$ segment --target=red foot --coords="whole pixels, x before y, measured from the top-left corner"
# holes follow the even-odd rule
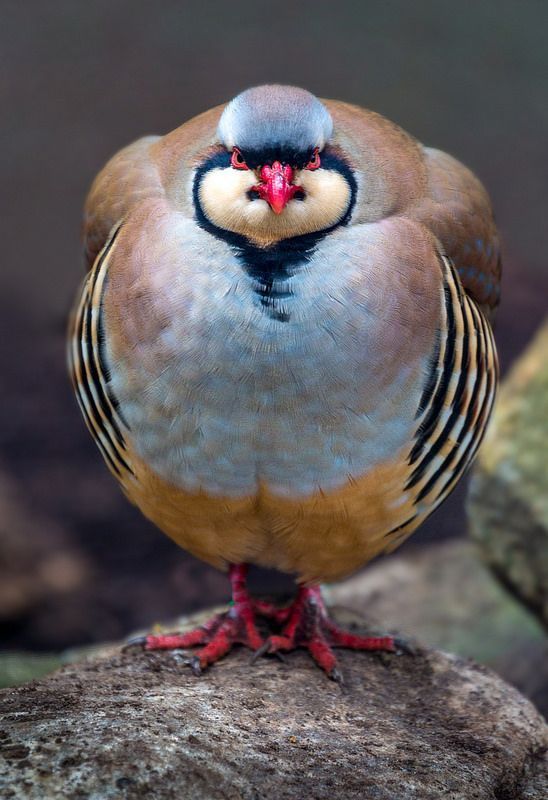
[[[378,650],[392,652],[396,651],[396,647],[413,652],[402,643],[390,636],[370,637],[359,636],[340,630],[329,618],[318,586],[301,588],[294,602],[286,608],[281,608],[262,600],[253,600],[249,595],[246,588],[247,565],[232,565],[229,570],[233,601],[228,611],[215,616],[196,629],[180,634],[150,635],[127,644],[143,644],[146,650],[171,649],[203,646],[188,663],[196,674],[223,657],[236,644],[242,644],[255,651],[254,659],[266,653],[277,653],[281,658],[281,653],[301,647],[307,648],[315,661],[332,679],[341,681],[341,677],[332,647],[344,647],[357,650]],[[256,616],[261,616],[271,621],[280,632],[264,641],[256,626]]]
[[[144,640],[145,650],[174,649],[205,645],[188,663],[196,674],[200,674],[202,670],[220,659],[236,644],[242,644],[256,651],[263,645],[263,639],[256,627],[254,605],[247,591],[245,584],[247,569],[246,565],[230,566],[229,575],[232,585],[233,602],[228,611],[214,616],[200,627],[181,634],[149,635]]]
[[[329,617],[319,587],[305,587],[300,589],[296,599],[289,609],[284,609],[287,613],[287,621],[280,635],[269,636],[256,655],[285,651],[289,651],[301,647],[307,648],[315,661],[333,680],[341,681],[341,676],[332,647],[344,647],[357,650],[362,650],[396,652],[396,640],[391,636],[370,637],[358,636],[341,630]]]

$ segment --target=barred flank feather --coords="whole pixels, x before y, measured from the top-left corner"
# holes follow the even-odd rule
[[[118,479],[134,474],[127,457],[127,449],[123,432],[129,428],[122,417],[116,400],[109,386],[110,376],[104,360],[104,336],[102,328],[102,297],[110,258],[121,227],[120,222],[112,232],[85,279],[77,307],[73,317],[69,340],[68,354],[69,366],[78,402],[88,428],[93,437],[109,468]]]
[[[440,255],[445,303],[444,328],[441,332],[441,342],[437,342],[431,363],[431,372],[427,380],[419,408],[417,433],[409,457],[409,464],[412,470],[404,491],[411,491],[417,513],[397,528],[389,532],[387,536],[397,535],[393,541],[398,544],[417,527],[450,493],[475,456],[484,434],[495,399],[498,375],[498,361],[491,328],[475,301],[464,292],[450,259]]]

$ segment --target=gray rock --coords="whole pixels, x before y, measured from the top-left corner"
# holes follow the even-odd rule
[[[459,539],[418,548],[411,546],[387,558],[380,559],[361,573],[327,590],[327,596],[332,604],[345,607],[359,614],[378,629],[399,630],[403,635],[416,637],[427,645],[474,659],[492,668],[534,702],[543,713],[548,714],[548,643],[543,628],[534,616],[494,578],[478,557],[477,548],[469,540]]]
[[[548,795],[548,771],[543,755],[548,745],[547,729],[540,715],[525,698],[484,667],[437,651],[423,651],[414,656],[378,655],[340,651],[340,661],[347,682],[344,688],[328,680],[301,651],[288,656],[286,665],[266,658],[251,668],[248,651],[239,649],[198,679],[171,653],[120,652],[115,648],[83,663],[68,666],[45,679],[0,693],[1,747],[7,768],[0,772],[1,798],[135,798],[233,800],[370,798],[376,800],[494,800],[544,800]]]
[[[519,360],[502,386],[493,419],[482,448],[470,487],[469,512],[471,534],[478,544],[486,561],[503,582],[548,625],[548,322],[546,322],[526,352]]]

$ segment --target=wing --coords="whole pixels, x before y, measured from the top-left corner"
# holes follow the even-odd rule
[[[431,357],[429,374],[425,382],[417,413],[417,427],[408,459],[408,469],[404,492],[409,499],[413,513],[408,520],[386,534],[388,551],[392,550],[413,532],[450,493],[473,460],[482,441],[493,406],[498,380],[498,360],[491,327],[476,302],[463,288],[450,259],[440,255],[445,303],[444,318],[439,337]]]
[[[422,223],[441,243],[443,251],[453,262],[466,293],[475,300],[487,316],[491,316],[499,301],[501,268],[498,236],[488,195],[481,183],[472,172],[454,158],[438,150],[423,146],[394,124],[371,112],[341,103],[327,102],[335,123],[335,139],[345,153],[352,153],[351,164],[361,177],[361,190],[353,216],[353,223],[370,222],[400,213]]]
[[[185,186],[196,155],[210,144],[212,126],[221,111],[215,108],[164,137],[151,136],[140,139],[117,153],[106,165],[94,180],[85,205],[83,231],[85,255],[88,271],[71,317],[68,346],[69,367],[78,401],[87,425],[108,466],[126,489],[135,480],[130,451],[131,433],[112,388],[105,337],[104,289],[112,278],[109,269],[123,236],[122,230],[136,217],[144,207],[175,202],[179,211],[188,215],[192,213],[185,198],[180,196],[179,187]]]
[[[141,201],[167,197],[176,204],[180,212],[192,217],[194,212],[189,202],[181,193],[180,187],[185,187],[191,171],[204,155],[210,145],[214,143],[217,123],[224,106],[220,106],[201,114],[165,136],[148,136],[140,139],[115,154],[94,180],[85,204],[83,230],[85,255],[88,269],[92,266],[98,254],[103,247],[114,225],[134,210]]]
[[[468,295],[475,300],[489,318],[499,304],[500,292],[501,264],[498,235],[489,198],[483,186],[473,173],[455,159],[441,151],[430,148],[423,148],[429,186],[429,199],[418,206],[418,217],[434,234],[442,245],[444,252],[453,262],[463,286]]]
[[[68,362],[74,388],[79,405],[89,430],[112,473],[123,483],[134,476],[128,453],[125,436],[129,429],[121,413],[118,403],[109,386],[110,374],[105,362],[103,320],[103,295],[109,263],[122,224],[118,223],[113,229],[105,244],[85,278],[77,303],[71,318],[68,342]]]
[[[157,166],[150,153],[151,148],[161,137],[149,136],[138,140],[114,155],[95,178],[85,203],[83,227],[84,250],[87,269],[91,268],[98,254],[103,248],[114,225],[124,218],[133,206],[145,199],[162,196],[163,192]]]
[[[87,426],[110,470],[124,486],[134,476],[126,441],[129,430],[110,385],[110,374],[106,362],[103,317],[103,297],[110,261],[125,217],[140,201],[160,195],[162,191],[157,168],[150,154],[150,148],[160,137],[145,137],[123,149],[112,158],[94,180],[85,205],[83,228],[84,249],[87,273],[71,316],[68,343],[68,356],[69,368],[76,396]]]

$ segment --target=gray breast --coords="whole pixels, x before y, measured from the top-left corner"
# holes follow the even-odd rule
[[[235,496],[253,494],[261,481],[273,492],[287,496],[307,495],[319,487],[327,490],[346,484],[349,475],[358,477],[402,448],[411,439],[429,353],[409,346],[409,330],[394,333],[393,311],[382,305],[390,287],[376,287],[363,279],[363,242],[358,249],[359,231],[345,230],[328,238],[318,249],[311,262],[299,268],[284,286],[284,305],[291,314],[288,323],[277,320],[262,307],[253,284],[224,243],[215,243],[216,252],[200,247],[193,250],[191,277],[178,275],[171,281],[169,324],[162,327],[156,347],[160,355],[152,373],[120,360],[112,364],[112,384],[129,424],[137,452],[165,479],[188,490],[202,489],[213,494]],[[192,286],[191,298],[186,297],[182,314],[177,286]],[[360,251],[359,260],[348,254]],[[424,319],[417,327],[425,332]]]

